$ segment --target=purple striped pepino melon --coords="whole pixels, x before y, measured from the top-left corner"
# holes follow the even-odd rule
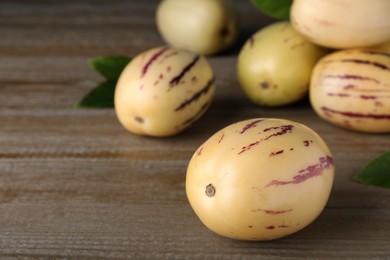
[[[121,73],[116,87],[114,99],[115,111],[119,121],[126,129],[135,134],[153,136],[171,136],[183,131],[191,125],[202,116],[211,104],[215,92],[214,77],[212,68],[204,57],[191,52],[164,46],[146,51],[140,54],[131,61]]]
[[[376,50],[366,49],[355,49],[335,52],[325,57],[318,62],[313,71],[310,88],[310,101],[317,114],[324,119],[329,122],[342,127],[362,132],[377,133],[386,133],[390,132],[390,54]]]
[[[332,154],[323,139],[311,129],[301,124],[289,120],[265,118],[256,118],[235,123],[224,128],[214,134],[195,151],[188,166],[186,178],[186,192],[189,202],[196,214],[206,227],[220,235],[230,238],[242,240],[268,240],[280,238],[295,233],[312,223],[322,212],[328,200],[332,187],[335,169]]]
[[[294,0],[292,5],[290,14],[292,26],[300,33],[312,42],[322,46],[339,49],[362,48],[383,43],[390,40],[390,21],[389,17],[390,11],[390,0]]]

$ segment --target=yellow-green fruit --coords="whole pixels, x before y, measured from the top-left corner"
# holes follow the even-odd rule
[[[330,1],[320,0],[294,0],[291,10],[291,23],[296,30],[315,43],[324,46],[338,49],[364,47],[375,45],[390,40],[390,0],[334,0]]]
[[[353,49],[335,52],[321,59],[316,66],[313,72],[310,89],[310,100],[314,109],[319,116],[331,123],[345,128],[363,132],[378,133],[390,133],[390,54],[372,49]]]
[[[304,97],[307,93],[312,70],[318,60],[328,52],[325,49],[314,45],[294,30],[288,22],[279,22],[270,25],[262,29],[253,35],[245,44],[239,54],[237,67],[238,71],[238,78],[242,88],[250,100],[259,105],[270,106],[279,106],[289,104],[297,101]]]
[[[243,240],[267,240],[279,238],[289,235],[304,228],[317,218],[324,208],[326,204],[331,191],[334,175],[334,165],[332,156],[328,147],[319,135],[304,125],[283,119],[256,118],[243,121],[227,126],[213,135],[201,145],[193,155],[189,164],[186,177],[186,191],[188,199],[193,209],[202,222],[211,230],[225,237]]]
[[[187,128],[204,114],[211,103],[215,91],[214,78],[212,69],[204,57],[194,53],[164,46],[152,49],[141,53],[130,62],[121,73],[116,87],[114,101],[116,114],[121,124],[129,131],[139,135],[160,136],[168,136],[177,134]]]
[[[205,55],[214,54],[226,49],[230,47],[236,39],[238,30],[235,10],[231,5],[228,0],[164,0],[160,2],[157,11],[156,18],[159,31],[164,40],[172,46]]]

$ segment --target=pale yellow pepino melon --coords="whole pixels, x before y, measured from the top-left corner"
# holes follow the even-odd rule
[[[190,52],[166,46],[162,46],[144,52],[138,55],[125,67],[120,76],[116,87],[114,101],[116,114],[120,122],[126,129],[135,134],[153,136],[170,136],[180,133],[191,125],[202,116],[211,104],[215,92],[214,77],[211,66],[203,56]]]
[[[186,183],[186,192],[189,202],[196,214],[205,226],[220,235],[225,237],[242,240],[267,240],[279,238],[292,234],[304,228],[316,219],[324,209],[331,191],[334,175],[334,162],[331,152],[322,138],[310,128],[296,122],[282,119],[256,118],[235,123],[224,128],[214,134],[201,145],[194,153],[187,168]]]
[[[237,37],[238,33],[237,15],[231,1],[227,0],[164,0],[159,3],[156,14],[156,23],[159,31],[163,39],[172,46],[182,49],[188,50],[199,54],[208,55],[215,54],[225,50],[232,46]]]
[[[386,0],[294,0],[291,9],[290,17],[292,25],[295,29],[314,43],[324,46],[338,49],[364,47],[380,44],[390,40],[390,21],[389,17],[390,11],[390,1]]]
[[[326,54],[327,50],[312,43],[294,30],[288,22],[279,22],[267,26],[263,28],[250,37],[242,48],[238,56],[237,69],[239,82],[242,89],[248,98],[257,105],[273,107],[285,105],[293,103],[305,97],[307,93],[312,70],[318,60]]]
[[[319,116],[330,123],[349,129],[363,132],[376,133],[386,133],[390,132],[390,54],[372,49],[355,49],[335,52],[321,59],[316,66],[313,72],[310,89],[310,101],[314,109]]]

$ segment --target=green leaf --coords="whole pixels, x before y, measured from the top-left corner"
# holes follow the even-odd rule
[[[93,69],[94,69],[98,72],[108,80],[117,80],[125,66],[129,63],[131,59],[130,57],[122,56],[100,56],[89,60],[89,63]]]
[[[93,69],[94,69],[107,79],[93,89],[80,101],[74,106],[77,108],[97,108],[114,107],[114,98],[115,88],[119,77],[121,73],[126,66],[131,60],[131,57],[121,56],[101,56],[89,60],[89,63]]]
[[[254,5],[263,12],[270,16],[271,16],[278,19],[284,19],[288,20],[290,15],[290,9],[293,0],[251,0]]]
[[[76,104],[76,108],[95,108],[114,107],[114,96],[116,84],[117,80],[109,80],[100,84],[89,92],[80,102]]]
[[[354,178],[357,182],[370,185],[386,188],[390,188],[390,152],[389,150],[372,161],[366,166],[365,166],[361,172],[357,174]]]

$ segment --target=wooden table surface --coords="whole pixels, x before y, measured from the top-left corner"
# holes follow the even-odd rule
[[[124,0],[56,0],[1,0],[0,8],[0,258],[35,258],[190,259],[280,259],[390,259],[390,190],[358,184],[351,179],[370,160],[390,148],[390,135],[371,135],[344,130],[331,125],[316,117],[307,99],[288,107],[272,109],[256,107],[245,98],[238,85],[235,69],[238,51],[245,40],[253,33],[273,20],[264,16],[247,1],[236,1],[241,20],[240,37],[235,47],[229,52],[208,58],[215,71],[217,88],[215,100],[206,115],[186,132],[171,138],[149,138],[132,135],[118,123],[113,109],[98,109],[78,110],[72,106],[103,79],[91,70],[86,61],[91,57],[110,54],[135,55],[144,50],[164,44],[157,31],[154,16],[158,1]],[[184,185],[187,165],[193,152],[211,134],[230,123],[256,117],[276,117],[294,120],[307,125],[319,133],[332,149],[337,169],[332,193],[326,208],[316,221],[302,231],[283,239],[266,242],[244,242],[223,238],[207,230],[196,217],[187,200]]]

